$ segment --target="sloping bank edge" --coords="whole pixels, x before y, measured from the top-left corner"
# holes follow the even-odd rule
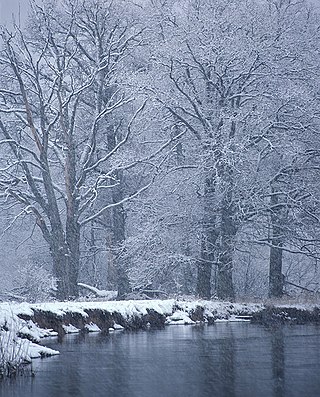
[[[170,300],[85,302],[56,302],[36,304],[28,304],[0,303],[0,330],[16,333],[20,338],[26,338],[32,341],[32,346],[39,343],[42,337],[58,335],[75,332],[88,332],[92,331],[111,332],[119,329],[134,330],[151,328],[160,328],[166,325],[175,325],[205,323],[211,324],[221,322],[249,321],[269,326],[286,323],[293,323],[297,324],[314,323],[320,324],[320,305],[285,305],[269,306],[253,303],[236,303],[198,300],[192,301],[179,301],[171,299]],[[39,349],[37,355],[27,354],[32,358],[51,355],[49,349]],[[54,350],[51,354],[58,354]]]

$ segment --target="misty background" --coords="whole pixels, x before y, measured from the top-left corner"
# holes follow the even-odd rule
[[[19,16],[19,12],[22,21],[26,18],[28,6],[28,2],[27,0],[23,1],[15,0],[0,0],[0,23],[2,24],[6,24],[6,25],[10,24],[13,19],[13,15],[18,21]]]
[[[125,64],[115,59],[118,77],[114,79],[104,76],[101,104],[113,98],[113,91],[118,85],[127,96],[136,89],[136,107],[131,107],[119,96],[124,111],[119,113],[113,108],[113,118],[107,118],[99,131],[101,139],[96,155],[102,163],[101,157],[104,150],[114,152],[117,144],[131,127],[131,120],[135,121],[135,137],[114,161],[91,175],[90,183],[105,191],[98,197],[94,195],[83,205],[87,212],[80,238],[81,261],[76,265],[80,281],[102,288],[116,288],[118,281],[126,271],[118,271],[123,264],[129,264],[130,280],[136,288],[150,284],[163,291],[190,294],[197,290],[199,295],[210,297],[211,289],[217,290],[218,265],[228,273],[228,264],[234,262],[233,272],[237,281],[237,293],[254,295],[267,293],[269,257],[273,258],[271,250],[277,248],[276,260],[286,263],[283,272],[286,279],[315,291],[319,284],[316,247],[305,255],[306,242],[312,246],[316,228],[313,212],[317,210],[318,190],[313,184],[312,174],[304,168],[294,168],[294,174],[287,175],[286,166],[296,152],[300,162],[306,157],[314,162],[313,150],[318,144],[317,136],[312,134],[317,127],[316,120],[307,142],[300,141],[304,135],[288,127],[289,134],[271,131],[267,141],[271,146],[263,147],[259,139],[248,155],[243,148],[247,140],[254,140],[257,121],[266,122],[273,119],[277,108],[282,109],[281,101],[289,95],[291,101],[299,102],[299,95],[304,95],[302,102],[308,119],[317,103],[311,87],[313,76],[304,75],[299,87],[295,88],[296,79],[290,76],[305,67],[304,62],[310,62],[310,70],[317,70],[317,50],[311,44],[309,28],[302,39],[299,29],[300,4],[296,4],[292,14],[283,17],[283,23],[290,23],[290,31],[282,44],[283,58],[277,55],[278,48],[274,48],[274,58],[269,58],[268,54],[253,37],[254,48],[270,67],[256,87],[259,99],[250,96],[251,105],[232,104],[227,113],[223,113],[226,129],[231,117],[239,117],[231,126],[231,133],[225,135],[226,145],[223,161],[227,171],[215,178],[212,151],[198,131],[206,137],[206,119],[215,117],[209,112],[199,123],[189,107],[195,94],[193,84],[199,84],[198,91],[203,92],[202,82],[180,63],[180,53],[185,37],[184,30],[170,22],[174,13],[178,19],[183,17],[182,2],[176,2],[172,9],[162,9],[167,15],[166,39],[159,48],[154,44],[164,37],[162,16],[152,9],[135,8],[132,2],[118,2],[123,9],[116,9],[108,22],[108,28],[119,18],[120,23],[126,24],[125,11],[134,21],[130,27],[135,32],[136,21],[154,30],[154,37],[148,32],[144,38],[150,47],[133,45],[134,53]],[[0,212],[0,250],[2,254],[1,269],[4,276],[1,282],[2,289],[10,289],[15,280],[38,274],[41,266],[50,267],[51,260],[48,246],[42,237],[39,229],[32,219],[27,206],[23,212],[14,200],[17,196],[13,194],[11,200],[4,199],[5,211]],[[208,40],[208,52],[218,33],[225,56],[233,61],[238,55],[253,63],[244,43],[246,37],[231,29],[230,37],[217,29]],[[7,76],[14,62],[10,58],[1,65],[9,71],[3,74],[3,118],[9,128],[2,127],[4,136],[17,133],[16,140],[20,140],[19,129],[12,129],[13,122],[23,130],[26,126],[18,118],[4,116],[13,110],[7,109],[8,103],[17,104],[15,96],[19,95],[11,92],[11,83]],[[28,1],[0,1],[0,22],[10,28],[13,19],[22,25],[27,15]],[[88,108],[80,114],[75,136],[81,149],[88,135],[81,135],[83,126],[88,132],[92,114],[91,101],[100,95],[93,86],[81,99]],[[3,145],[3,172],[5,179],[1,180],[3,191],[7,192],[6,186],[11,185],[14,193],[24,189],[25,178],[16,179],[6,173],[6,166],[14,167],[15,152]],[[237,18],[247,18],[251,11],[243,9],[243,13],[231,7],[233,2],[226,2],[230,7],[220,21],[222,28],[233,19],[236,27]],[[138,158],[154,158],[158,154],[161,174],[153,174],[154,164],[148,164],[133,171],[120,171],[132,168],[126,163],[131,160],[138,165],[144,163]],[[263,31],[268,39],[275,20],[274,14],[269,20],[264,13],[268,7],[262,6],[260,12]],[[209,30],[215,29],[213,22],[214,13],[207,17],[206,13],[216,2],[203,2],[203,21]],[[81,55],[89,69],[97,67],[93,61],[94,43]],[[158,92],[154,108],[139,107],[145,95],[149,96],[151,92]],[[59,143],[61,128],[57,125],[52,143],[55,151],[65,156],[64,148]],[[120,204],[126,203],[98,216],[96,211],[106,203]],[[36,120],[40,107],[36,97],[30,89],[30,100]],[[289,61],[282,64],[279,60],[288,60],[287,49],[298,54],[291,59],[298,64],[293,69]],[[178,143],[166,153],[155,146],[162,142],[164,150],[170,147],[165,143],[168,138]],[[190,33],[196,52],[200,48],[197,42],[203,31],[199,24],[199,31],[194,36]],[[186,64],[194,65],[193,50],[186,46]],[[235,147],[232,143],[236,122],[239,126],[238,141]],[[45,76],[38,81],[47,90],[52,81]],[[291,201],[295,205],[291,211],[274,211],[270,217],[270,208],[291,208]],[[220,245],[220,253],[213,259],[210,246]],[[270,240],[270,233],[278,237],[285,233],[286,242]],[[246,74],[255,82],[252,69],[247,72],[244,65],[243,71],[238,65],[239,73]],[[57,184],[61,184],[60,171],[53,169],[52,174]],[[283,166],[286,180],[277,180],[277,172]],[[163,59],[171,60],[174,74],[169,73]],[[289,123],[292,111],[289,107],[282,117]],[[219,238],[213,234],[211,224],[221,228]],[[65,213],[61,200],[56,205],[60,216]],[[219,109],[221,102],[212,97],[213,104],[210,108]],[[231,277],[224,279],[225,287],[232,290]],[[289,194],[302,189],[301,200]],[[181,80],[192,95],[181,92]],[[200,279],[198,261],[201,256],[203,271]],[[256,166],[253,162],[259,154],[263,163]],[[152,178],[153,183],[146,192],[143,186]],[[103,178],[117,181],[115,185],[103,183]],[[286,243],[290,247],[283,256],[281,247]],[[98,20],[102,25],[106,24],[105,16],[101,15]],[[29,24],[29,34],[34,34],[35,25]],[[51,32],[59,43],[58,29]],[[146,93],[141,94],[141,85],[149,87]],[[36,183],[43,182],[39,175],[34,173]],[[31,51],[37,51],[37,41],[32,44]],[[28,63],[30,59],[24,59],[26,70],[31,67]],[[271,94],[265,95],[261,87],[266,87]],[[138,197],[135,192],[140,189],[145,193]],[[210,286],[211,266],[212,262],[213,282]],[[235,112],[232,106],[240,106],[239,113]],[[310,214],[303,215],[305,208],[310,208]],[[128,197],[133,196],[139,199],[129,202]],[[240,156],[234,164],[233,154]],[[278,67],[280,72],[279,76],[273,75]],[[292,85],[287,92],[287,79]],[[281,201],[272,203],[271,196]],[[111,174],[112,167],[121,167]],[[236,72],[231,68],[230,73],[234,77]],[[190,1],[190,8],[198,2]],[[300,58],[302,51],[309,54]],[[199,97],[199,103],[203,104],[204,98]],[[274,178],[275,186],[268,185]],[[246,110],[251,117],[247,122]],[[281,272],[278,278],[282,287]],[[58,18],[68,18],[63,13]],[[190,27],[194,24],[191,14]],[[74,76],[85,78],[76,72]],[[205,291],[200,287],[206,283]],[[220,191],[214,184],[220,184]],[[54,233],[57,227],[51,225]],[[66,78],[66,86],[71,82]],[[207,177],[206,172],[214,172]],[[230,191],[231,196],[223,196]],[[55,107],[54,99],[50,106]],[[184,115],[191,118],[185,121]],[[108,2],[100,2],[106,6]],[[256,180],[250,179],[251,174]]]

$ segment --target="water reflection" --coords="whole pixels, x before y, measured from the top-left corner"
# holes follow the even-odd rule
[[[228,338],[220,341],[219,348],[219,357],[218,361],[219,365],[219,374],[218,378],[221,385],[221,396],[226,397],[235,397],[235,354],[236,350],[235,341],[232,330],[232,328]]]
[[[272,362],[272,370],[274,382],[274,397],[284,397],[285,393],[285,359],[284,336],[284,332],[283,327],[276,327],[271,330],[271,340]]]
[[[211,392],[215,395],[223,397],[235,397],[235,342],[232,329],[223,327],[217,330],[216,339],[211,339],[208,334],[207,329],[203,327],[194,328],[195,341],[197,348],[194,355],[195,363],[198,367],[200,374],[196,374],[202,381],[195,395],[204,396],[209,396]],[[220,332],[224,330],[222,334]]]
[[[0,384],[0,397],[85,397],[89,396],[100,397],[243,397],[294,397],[304,395],[311,397],[318,397],[320,393],[320,328],[312,326],[268,329],[250,324],[218,324],[213,326],[174,326],[158,331],[118,333],[110,335],[102,335],[68,336],[61,345],[56,341],[49,341],[48,345],[61,351],[61,356],[34,362],[36,378],[20,378],[17,382]]]

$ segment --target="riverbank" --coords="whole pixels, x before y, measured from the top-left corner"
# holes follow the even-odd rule
[[[221,322],[236,322],[245,321],[268,325],[287,323],[301,324],[306,323],[320,323],[320,304],[288,304],[268,305],[260,303],[236,303],[198,300],[184,301],[170,299],[168,300],[119,301],[91,302],[55,302],[34,304],[24,303],[0,303],[0,337],[2,357],[1,362],[12,360],[17,363],[29,362],[34,358],[59,354],[59,352],[45,347],[41,345],[41,338],[62,336],[67,333],[88,332],[118,332],[125,329],[132,330],[163,327],[169,325],[197,324],[202,323],[213,324]]]

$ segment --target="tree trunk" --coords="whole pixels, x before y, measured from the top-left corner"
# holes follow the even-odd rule
[[[283,286],[284,286],[282,270],[283,258],[283,230],[282,226],[283,218],[283,209],[278,207],[277,206],[279,202],[279,196],[275,194],[275,190],[276,189],[272,188],[272,193],[270,202],[271,208],[271,227],[272,233],[271,242],[270,253],[269,282],[269,297],[279,297],[283,296]]]
[[[283,286],[282,263],[283,255],[282,246],[282,242],[276,238],[272,238],[272,245],[273,245],[270,249],[270,263],[269,278],[270,276],[269,285],[269,297],[283,297]]]
[[[217,281],[217,294],[218,298],[223,299],[234,300],[234,290],[232,277],[233,269],[233,257],[234,241],[231,236],[226,235],[221,237],[221,250],[218,262]]]
[[[80,260],[80,226],[75,217],[76,207],[74,198],[70,196],[67,205],[67,212],[65,232],[64,232],[61,220],[58,215],[53,213],[51,216],[51,229],[52,227],[50,249],[53,260],[53,265],[54,273],[57,278],[57,298],[63,300],[78,297],[78,280]]]
[[[116,206],[112,209],[112,247],[115,254],[115,262],[117,282],[118,292],[118,299],[123,298],[130,290],[130,284],[127,271],[127,264],[123,260],[121,254],[121,247],[125,239],[125,214],[123,204]],[[112,203],[120,203],[124,196],[123,187],[124,180],[122,171],[116,171],[113,175],[118,184],[111,189],[111,193]],[[110,128],[107,135],[108,148],[110,151],[115,148],[118,138],[115,134],[113,128]]]
[[[68,299],[69,295],[69,271],[68,267],[69,263],[68,256],[69,254],[66,245],[62,242],[53,238],[53,243],[50,248],[51,255],[53,260],[53,271],[55,276],[57,280],[57,290],[56,297],[60,300],[64,300]]]
[[[234,214],[232,202],[232,186],[228,186],[229,190],[228,190],[225,198],[222,203],[221,215],[220,238],[217,278],[217,298],[233,300],[235,296],[232,277],[233,269],[233,262],[234,244],[236,232],[236,228],[234,222]]]
[[[77,230],[74,234],[68,236],[68,242],[57,239],[53,236],[53,242],[51,245],[50,250],[53,261],[53,270],[57,280],[57,298],[60,300],[64,300],[77,297],[78,295],[78,281],[80,257],[80,235]]]
[[[68,266],[67,264],[68,272],[68,279],[69,285],[68,289],[69,297],[77,297],[79,293],[78,286],[78,282],[80,262],[80,227],[74,219],[73,222],[68,222],[66,229],[66,236],[68,251]]]
[[[200,260],[198,261],[197,272],[197,280],[196,293],[202,298],[211,298],[211,280],[212,266],[214,262],[215,249],[216,241],[218,236],[216,228],[215,194],[215,178],[210,167],[205,181],[205,185],[203,201],[203,213],[201,245],[201,249]]]
[[[198,262],[197,269],[197,294],[202,298],[210,299],[211,295],[211,276],[212,268],[211,261],[212,258],[210,254],[207,254],[207,249],[206,247],[208,243],[205,239],[205,236],[202,237],[201,258]]]
[[[117,252],[116,255],[117,282],[118,284],[118,299],[123,298],[126,294],[130,292],[130,284],[127,272],[127,268],[126,264],[123,260],[121,254],[121,246],[125,239],[125,214],[124,209],[122,204],[113,208],[112,218],[113,222],[113,243]],[[117,172],[116,178],[119,180],[119,186],[112,189],[112,199],[114,203],[120,202],[123,198],[123,176],[121,172]]]

